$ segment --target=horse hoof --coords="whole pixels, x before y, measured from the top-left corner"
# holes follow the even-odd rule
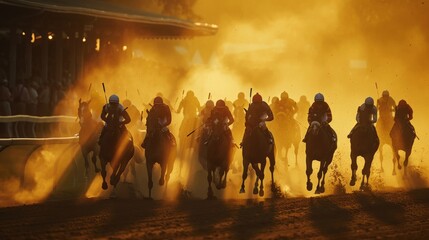
[[[241,188],[239,192],[241,194],[245,193],[245,189],[243,188]]]
[[[255,188],[253,189],[253,193],[254,195],[258,194],[259,190],[258,192],[258,188]]]
[[[107,182],[103,182],[102,184],[102,188],[103,190],[107,190],[108,187]]]
[[[259,192],[259,196],[262,197],[264,196],[264,191],[262,188]]]
[[[315,193],[316,194],[320,194],[321,193],[319,188],[316,188]]]
[[[352,178],[350,182],[350,186],[354,186],[356,182],[356,179],[354,178]]]
[[[312,190],[313,186],[312,182],[307,182],[307,190],[310,191]]]
[[[324,186],[321,186],[319,190],[320,193],[324,193],[325,191],[325,190]]]
[[[213,200],[217,199],[216,196],[213,195],[213,192],[211,195],[209,194],[208,193],[207,200]]]
[[[164,185],[164,179],[160,179],[159,181],[159,185],[162,186]]]
[[[398,169],[402,169],[402,166],[400,165],[398,165]]]

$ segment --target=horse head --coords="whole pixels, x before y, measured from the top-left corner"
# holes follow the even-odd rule
[[[312,123],[311,121],[310,128],[310,133],[313,135],[318,135],[321,128],[321,124],[317,121],[313,121]]]
[[[87,119],[93,118],[92,117],[92,113],[90,107],[91,99],[87,102],[83,101],[80,99],[79,98],[78,116],[81,123],[82,123]]]

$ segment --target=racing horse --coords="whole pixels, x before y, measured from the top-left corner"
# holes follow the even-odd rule
[[[92,113],[89,104],[90,106],[91,99],[87,102],[80,100],[79,98],[78,117],[80,126],[79,135],[79,143],[81,147],[81,152],[85,161],[85,177],[89,179],[90,167],[89,162],[89,158],[91,158],[96,173],[100,172],[100,170],[97,166],[97,158],[99,154],[99,146],[97,143],[102,127],[102,123],[96,120],[92,117]],[[92,156],[89,155],[92,153]]]
[[[245,193],[245,188],[244,184],[247,177],[248,169],[250,163],[254,169],[257,177],[254,185],[253,194],[258,194],[258,183],[260,179],[261,181],[259,187],[259,196],[264,196],[264,188],[263,184],[264,176],[264,171],[266,164],[266,158],[268,157],[270,161],[270,168],[272,183],[272,191],[275,187],[274,180],[275,154],[275,142],[270,143],[267,138],[264,132],[265,125],[261,126],[253,127],[247,130],[249,135],[243,141],[242,146],[243,166],[242,183],[240,193]]]
[[[287,118],[286,113],[280,112],[276,114],[275,120],[277,123],[277,128],[280,134],[277,138],[277,149],[281,155],[282,150],[285,149],[285,153],[286,167],[288,167],[288,152],[293,144],[294,149],[295,159],[295,167],[298,167],[298,156],[299,146],[301,142],[301,135],[298,123],[294,118]]]
[[[103,180],[102,187],[105,191],[108,187],[107,183],[105,179],[107,174],[106,169],[107,164],[110,163],[113,170],[110,179],[110,184],[116,187],[116,186],[120,179],[121,175],[124,171],[128,163],[134,155],[134,149],[133,140],[132,136],[125,126],[121,126],[118,128],[107,128],[105,133],[103,139],[100,139],[100,151],[99,156],[101,160],[101,172]]]
[[[232,160],[233,149],[233,145],[232,138],[228,136],[228,135],[225,129],[228,127],[218,122],[215,122],[211,129],[211,133],[208,138],[206,152],[207,150],[206,160],[207,158],[207,165],[206,163],[208,174],[207,178],[208,182],[208,200],[214,197],[212,188],[211,186],[213,178],[219,181],[214,181],[217,189],[222,189],[226,188],[227,176]]]
[[[376,152],[379,146],[379,139],[375,130],[372,124],[362,124],[357,127],[355,132],[351,135],[350,139],[351,145],[351,155],[350,153],[351,161],[351,165],[352,175],[350,183],[350,186],[354,186],[357,179],[356,172],[358,168],[357,161],[357,157],[360,156],[364,158],[365,162],[364,166],[362,170],[362,180],[360,190],[369,190],[370,188],[369,184],[370,170],[373,159]],[[364,182],[366,177],[366,183]]]
[[[406,169],[415,139],[417,137],[414,128],[410,122],[400,121],[394,123],[394,125],[390,133],[392,141],[392,146],[394,153],[393,166],[393,170],[392,175],[396,175],[396,162],[398,169],[402,168],[400,161],[400,157],[399,152],[401,150],[405,152],[404,169],[404,174],[406,174]]]
[[[318,179],[318,183],[315,192],[317,194],[324,193],[325,189],[324,185],[325,183],[325,178],[328,168],[332,161],[334,153],[337,147],[336,142],[332,140],[332,138],[326,128],[322,126],[319,122],[313,121],[310,125],[309,130],[306,141],[306,164],[307,186],[307,190],[311,191],[313,187],[310,177],[313,171],[312,166],[313,159],[320,162],[320,167],[317,175]]]
[[[152,198],[152,190],[153,186],[152,173],[155,163],[159,164],[161,168],[161,173],[159,181],[159,186],[167,185],[172,171],[174,166],[174,162],[176,158],[176,141],[173,135],[167,130],[160,129],[156,129],[147,140],[147,144],[145,148],[146,165],[148,176],[148,180],[149,198]]]

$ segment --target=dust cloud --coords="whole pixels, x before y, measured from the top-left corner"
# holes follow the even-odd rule
[[[426,159],[429,129],[426,125],[429,82],[429,71],[427,67],[429,52],[429,1],[398,0],[388,1],[377,0],[349,1],[215,1],[201,0],[191,4],[195,13],[207,22],[219,25],[219,32],[214,36],[180,40],[137,39],[131,34],[123,40],[127,47],[121,60],[100,57],[89,63],[84,75],[68,92],[69,99],[76,103],[78,98],[93,99],[92,106],[95,112],[99,112],[104,101],[101,83],[105,82],[108,95],[116,92],[123,99],[128,98],[142,111],[160,91],[176,110],[185,91],[193,90],[203,105],[210,93],[213,99],[235,100],[238,92],[245,92],[248,99],[250,88],[262,94],[265,101],[285,91],[297,102],[302,94],[311,101],[315,93],[322,91],[333,112],[332,126],[338,134],[339,145],[326,180],[328,194],[350,192],[358,189],[347,186],[350,179],[350,145],[346,136],[355,123],[356,108],[369,96],[377,99],[383,90],[388,90],[397,103],[403,98],[413,107],[415,117],[412,121],[420,139],[415,142],[409,168],[410,173],[407,178],[402,178],[402,173],[392,177],[392,155],[389,147],[385,147],[384,172],[380,172],[380,161],[377,152],[374,159],[370,181],[374,190],[408,189],[428,186],[429,166]],[[295,168],[294,161],[290,160],[288,166],[278,159],[275,175],[276,181],[286,196],[314,196],[313,192],[307,192],[305,188],[305,145],[301,144],[298,158],[299,168]],[[196,196],[204,198],[207,190],[206,176],[195,158],[185,159],[189,179],[179,176],[177,168],[180,160],[176,161],[171,183],[177,186],[181,181]],[[250,198],[252,194],[238,195],[241,182],[241,172],[231,170],[227,188],[224,193],[216,193],[225,198]],[[172,132],[177,136],[182,115],[173,114]],[[142,180],[146,174],[145,164],[137,164],[138,179]],[[234,166],[239,167],[241,159],[241,150],[236,150]],[[364,160],[358,159],[358,182]],[[314,163],[313,184],[317,180],[316,176],[319,164]],[[147,186],[138,182],[141,192],[147,195]],[[88,196],[98,196],[99,191],[95,189]],[[162,198],[162,193],[155,193],[155,198]],[[266,178],[265,183],[268,189],[270,179]],[[234,139],[238,144],[242,139]]]

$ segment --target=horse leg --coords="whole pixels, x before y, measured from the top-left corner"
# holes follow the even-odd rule
[[[219,168],[218,172],[219,176],[218,183],[217,182],[216,187],[218,190],[222,188],[222,181],[224,174],[224,170],[221,168]]]
[[[260,183],[259,192],[259,196],[262,197],[264,196],[264,187],[263,183],[264,177],[264,170],[266,165],[266,161],[263,161],[261,164],[261,168],[260,172],[261,170],[260,181],[261,179]]]
[[[295,167],[298,168],[299,168],[298,161],[298,156],[297,158],[298,154],[300,141],[299,141],[295,143],[294,146],[295,162]]]
[[[242,183],[240,191],[240,193],[245,193],[245,186],[244,184],[246,179],[248,175],[248,167],[249,165],[246,160],[245,162],[243,159],[243,170],[242,179]]]
[[[325,177],[328,170],[328,165],[329,167],[330,162],[326,161],[325,162],[323,169],[323,173],[321,185],[319,192],[320,190],[320,193],[324,193],[325,191],[325,186],[324,188],[325,181]]]
[[[272,185],[273,190],[275,186],[274,185],[274,178],[275,162],[275,155],[274,151],[271,151],[268,156],[270,163],[270,167],[269,169],[271,174],[272,184]]]
[[[411,153],[411,150],[406,150],[405,154],[404,167],[404,173],[406,176],[407,172],[406,169],[408,165],[409,157]]]
[[[152,173],[153,167],[154,164],[147,160],[146,159],[146,164],[148,176],[148,182],[149,196],[150,200],[152,198],[151,195],[151,191],[153,187]]]
[[[213,173],[211,168],[208,169],[208,174],[207,178],[208,182],[208,190],[207,197],[208,199],[212,199],[214,195],[213,196],[213,191],[211,186],[212,180],[212,175]]]
[[[225,189],[226,187],[227,180],[227,176],[229,169],[228,169],[226,170],[225,171],[225,172],[223,180],[221,186],[222,189]]]
[[[253,194],[257,195],[259,191],[258,188],[258,183],[260,178],[261,180],[261,169],[260,171],[259,167],[257,163],[253,164],[252,162],[252,167],[254,170],[256,174],[256,180],[254,185]]]
[[[160,163],[161,168],[161,172],[159,181],[159,185],[162,186],[164,185],[165,180],[165,176],[167,169],[166,163],[162,163],[161,165]]]
[[[381,172],[384,172],[383,163],[384,156],[383,155],[383,149],[384,143],[380,143],[379,149],[380,161],[381,168]]]
[[[367,189],[369,186],[369,181],[371,165],[373,160],[373,156],[366,156],[364,157],[365,161],[365,164],[363,169],[362,170],[362,181],[360,189],[363,190]],[[366,185],[364,182],[366,176]]]
[[[116,172],[114,180],[114,184],[113,184],[116,188],[116,186],[119,181],[122,174],[125,170],[127,167],[129,160],[123,159],[122,159],[117,168],[117,171],[114,171],[114,173]]]
[[[393,164],[393,168],[392,175],[396,175],[396,168],[397,166],[399,170],[400,169],[402,168],[400,164],[400,159],[399,150],[395,149],[394,152]]]
[[[312,181],[311,183],[310,177],[313,171],[312,166],[312,161],[308,155],[307,154],[306,161],[306,167],[307,183],[307,190],[310,191],[312,190],[313,186]]]
[[[97,163],[97,155],[95,150],[93,150],[92,157],[92,162],[94,166],[95,172],[96,173],[100,172],[100,170],[97,166],[96,161]]]
[[[89,168],[88,153],[87,151],[81,150],[82,155],[84,159],[85,167],[85,178],[88,179],[89,177]]]
[[[104,159],[100,159],[101,161],[101,173],[103,181],[102,183],[102,187],[105,191],[108,187],[107,183],[105,179],[107,174],[106,170],[106,166],[107,164],[105,160]]]
[[[319,194],[321,193],[320,190],[321,181],[323,173],[324,163],[324,162],[321,158],[320,163],[320,165],[319,170],[317,175],[318,179],[318,181],[316,189],[315,194]]]
[[[350,186],[354,186],[356,182],[357,178],[356,176],[356,172],[358,168],[357,161],[357,155],[353,154],[351,154],[351,163],[352,161],[351,165],[352,175],[350,183]]]

